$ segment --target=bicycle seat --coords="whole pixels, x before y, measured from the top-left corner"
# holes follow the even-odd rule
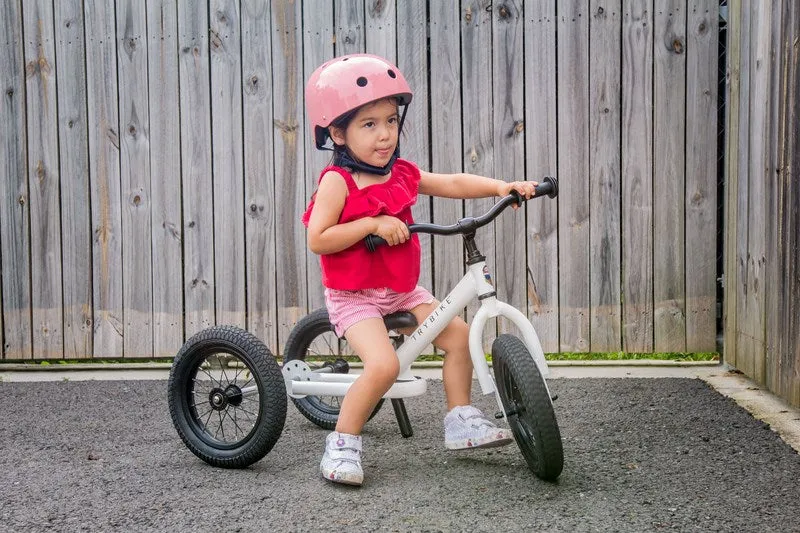
[[[387,330],[394,330],[404,328],[412,328],[418,325],[415,315],[407,311],[400,311],[384,316],[383,319],[386,326]]]

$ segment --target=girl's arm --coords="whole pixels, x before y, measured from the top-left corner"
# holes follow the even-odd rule
[[[315,196],[314,206],[308,223],[307,244],[312,252],[320,255],[336,253],[349,247],[371,234],[376,234],[384,238],[390,245],[399,244],[406,241],[410,236],[406,224],[394,217],[387,216],[367,217],[341,224],[338,221],[344,206],[347,195],[347,186],[341,175],[332,171],[325,174],[321,180]]]
[[[531,181],[505,182],[505,181],[466,173],[442,174],[421,171],[421,177],[419,187],[419,193],[432,196],[461,199],[482,198],[496,196],[504,196],[515,190],[527,198],[532,197],[535,193],[535,186],[539,183]]]

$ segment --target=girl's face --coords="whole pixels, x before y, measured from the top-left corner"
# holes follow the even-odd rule
[[[346,146],[357,160],[374,166],[383,167],[390,161],[398,142],[398,129],[399,123],[397,102],[393,99],[384,99],[364,105],[357,111],[354,117],[344,130],[331,126],[330,131],[331,137],[336,144]]]

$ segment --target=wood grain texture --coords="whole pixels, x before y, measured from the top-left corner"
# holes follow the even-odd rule
[[[506,181],[525,181],[524,143],[525,120],[524,109],[524,86],[520,83],[508,83],[508,80],[524,79],[523,56],[523,33],[524,27],[523,6],[521,1],[509,1],[493,5],[493,39],[492,43],[493,59],[492,91],[494,95],[493,115],[494,159],[493,177]],[[525,208],[517,211],[505,213],[495,221],[496,238],[495,261],[496,265],[495,284],[498,298],[521,310],[527,309],[526,272],[526,231]],[[506,322],[498,321],[498,334],[516,331]]]
[[[590,200],[590,334],[592,351],[607,352],[621,351],[622,296],[621,291],[621,161],[619,148],[621,141],[621,114],[622,42],[620,38],[623,15],[621,2],[592,2],[590,8],[591,17],[589,38],[591,43],[589,66],[590,152],[589,188]]]
[[[462,60],[462,127],[463,149],[462,164],[464,172],[495,178],[495,154],[492,80],[494,76],[492,50],[494,12],[490,1],[473,0],[468,2],[462,2],[460,19]],[[495,257],[496,246],[495,229],[493,224],[476,233],[476,242],[479,249],[487,258],[487,265],[495,282],[504,259]],[[444,239],[442,252],[453,258],[449,277],[450,288],[464,272],[462,239],[434,237],[434,242]],[[494,198],[466,200],[463,212],[468,216],[477,216],[485,212],[494,204]],[[483,336],[484,349],[488,354],[497,332],[496,320],[489,320]],[[449,225],[459,219],[458,204],[452,204],[451,220],[438,220]],[[467,320],[471,319],[479,307],[479,302],[473,301],[467,308]],[[453,199],[435,203],[435,214],[437,218],[440,205]]]
[[[152,250],[150,162],[150,122],[148,94],[149,86],[148,76],[147,23],[145,5],[135,0],[121,0],[116,6],[118,72],[119,76],[119,112],[121,128],[120,149],[122,206],[123,304],[124,331],[123,342],[123,356],[128,357],[153,357],[153,337]]]
[[[525,65],[525,144],[526,176],[528,180],[541,181],[544,176],[557,176],[556,73],[556,2],[551,0],[546,2],[526,2],[524,6],[525,14],[525,37],[524,41]],[[550,353],[559,351],[558,234],[558,200],[545,199],[527,205],[528,244],[526,281],[528,300],[528,315],[538,334],[544,351]]]
[[[175,141],[181,137],[179,74],[179,57],[177,4],[168,0],[158,0],[158,2],[148,2],[148,68],[150,124],[151,228],[153,318],[153,357],[170,357],[176,354],[184,341],[183,304],[183,274],[182,257],[183,235],[182,212],[181,143]]]
[[[674,111],[686,105],[686,2],[679,0],[673,0],[655,5],[654,19],[653,178],[654,211],[653,218],[654,350],[660,352],[684,352],[686,348],[685,247],[685,202],[684,198],[686,146],[685,135],[686,115]]]
[[[315,69],[334,57],[333,3],[310,3],[306,2],[303,6],[303,28],[304,32],[303,61],[304,68],[303,79],[304,85]],[[305,114],[302,142],[303,143],[306,166],[304,177],[304,199],[307,203],[316,190],[321,171],[327,166],[331,159],[330,152],[317,149],[313,138],[312,129]],[[325,306],[324,289],[321,279],[320,258],[306,248],[306,254],[308,294],[308,311],[320,308]],[[302,213],[298,213],[295,223],[300,224],[300,217]]]
[[[59,71],[58,100],[58,130],[60,161],[61,191],[60,196],[62,220],[61,226],[64,324],[64,339],[63,358],[68,359],[91,358],[93,353],[92,253],[87,107],[84,15],[82,2],[75,0],[54,3],[56,47],[56,63]],[[149,248],[149,235],[146,243]]]
[[[714,0],[703,0],[689,3],[687,25],[687,78],[686,99],[687,103],[686,194],[686,256],[692,258],[692,264],[686,267],[687,351],[714,351],[716,347],[716,290],[717,268],[716,264],[717,170],[717,158],[709,156],[709,148],[717,145],[717,91],[718,32],[719,6]]]
[[[653,0],[623,0],[622,94],[622,262],[624,274],[622,280],[623,306],[623,349],[630,352],[650,352],[653,346],[653,161],[653,117],[652,113],[653,95],[652,60],[653,38]]]
[[[585,352],[590,351],[590,331],[589,314],[590,302],[589,279],[589,119],[588,80],[589,62],[588,39],[589,21],[587,6],[577,0],[561,0],[557,3],[558,23],[557,89],[558,93],[558,140],[559,152],[558,171],[560,192],[558,209],[559,245],[559,293],[560,351]]]
[[[275,190],[276,240],[276,260],[278,327],[278,352],[282,354],[282,347],[295,323],[307,313],[305,231],[298,219],[306,207],[305,184],[299,177],[304,175],[303,144],[301,137],[303,130],[303,89],[302,70],[294,67],[300,64],[302,53],[302,11],[299,3],[272,3],[273,34],[272,45],[273,86]]]
[[[184,318],[185,333],[187,337],[215,324],[215,296],[214,227],[212,165],[209,42],[207,2],[199,0],[178,3],[180,108],[181,118],[181,155],[182,165],[184,300],[185,309]]]
[[[405,0],[397,4],[397,65],[404,75],[415,96],[407,112],[400,144],[401,156],[415,162],[420,169],[430,171],[430,114],[428,106],[429,94],[428,73],[429,69],[427,43],[428,39],[426,0]],[[431,290],[433,289],[432,239],[429,235],[419,234],[421,249],[421,272],[419,284]],[[412,210],[414,220],[422,222],[430,222],[432,214],[430,198],[420,197]]]
[[[214,263],[225,267],[216,270],[216,293],[215,302],[217,323],[235,325],[244,329],[246,323],[245,254],[245,237],[244,224],[245,218],[243,156],[242,63],[242,46],[240,20],[240,2],[233,0],[210,0],[209,7],[210,42],[213,174],[214,214]]]
[[[731,0],[729,4],[729,23],[727,29],[727,55],[726,90],[728,101],[726,108],[726,146],[725,169],[726,188],[725,203],[725,216],[726,228],[724,246],[724,261],[723,286],[725,293],[723,319],[723,361],[736,367],[737,316],[739,277],[737,241],[737,233],[739,226],[739,167],[736,155],[739,141],[740,129],[740,106],[741,62],[742,0]]]
[[[57,88],[57,71],[55,63],[54,18],[52,3],[40,0],[27,4],[23,16],[23,30],[25,35],[24,58],[26,73],[26,107],[28,130],[28,183],[30,207],[31,297],[34,353],[37,358],[63,358],[63,317],[60,209],[60,178],[58,156]]]
[[[30,261],[30,206],[28,186],[27,125],[25,101],[26,75],[25,70],[22,14],[20,2],[3,2],[0,6],[0,31],[5,38],[5,46],[0,47],[0,81],[3,91],[0,109],[3,119],[0,123],[0,201],[0,267],[2,271],[2,282],[0,290],[2,318],[2,331],[0,342],[3,358],[14,360],[29,359],[33,357],[31,312]]]

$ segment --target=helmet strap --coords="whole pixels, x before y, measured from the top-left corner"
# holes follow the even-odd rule
[[[402,131],[408,106],[406,105],[403,109],[398,128],[398,144],[387,165],[380,167],[372,165],[356,160],[347,148],[336,146],[333,150],[335,154],[333,160],[333,164],[340,167],[347,168],[357,171],[381,175],[385,175],[389,173],[400,154],[399,147],[399,137]]]

